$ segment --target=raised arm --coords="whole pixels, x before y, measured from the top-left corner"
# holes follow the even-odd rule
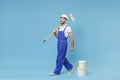
[[[57,30],[53,30],[53,33],[56,38],[58,38]]]

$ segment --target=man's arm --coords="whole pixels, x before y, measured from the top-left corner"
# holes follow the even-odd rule
[[[71,46],[70,50],[73,51],[74,51],[74,37],[72,32],[70,32],[69,35],[71,39]]]
[[[53,33],[56,38],[58,38],[57,30],[54,30]]]

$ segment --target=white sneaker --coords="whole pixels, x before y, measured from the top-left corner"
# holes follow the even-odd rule
[[[70,75],[71,74],[74,72],[72,68],[71,70],[68,71]]]
[[[53,72],[48,74],[50,75],[48,76],[53,76],[57,75]]]

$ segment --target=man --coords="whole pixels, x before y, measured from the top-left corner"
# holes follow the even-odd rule
[[[74,37],[71,29],[66,23],[68,19],[67,15],[65,14],[64,14],[60,16],[60,26],[58,30],[55,30],[53,31],[54,35],[58,40],[58,44],[57,47],[58,45],[57,49],[58,47],[58,52],[56,62],[56,66],[55,70],[51,73],[48,75],[52,76],[59,75],[61,71],[63,65],[64,65],[68,72],[69,71],[71,73],[73,72],[72,68],[73,70],[73,65],[68,61],[66,57],[67,47],[67,38],[70,37],[71,39],[71,46],[70,50],[73,51],[74,49]]]

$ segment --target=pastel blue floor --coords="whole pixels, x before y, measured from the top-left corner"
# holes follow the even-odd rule
[[[0,0],[0,80],[120,80],[120,75],[119,77],[120,71],[120,57],[119,59],[120,53],[120,9],[119,0]],[[53,77],[49,77],[49,72],[53,71],[55,67],[55,63],[57,52],[57,38],[52,37],[45,43],[42,42],[45,37],[55,28],[59,25],[59,16],[64,13],[69,14],[69,12],[72,12],[76,20],[75,22],[69,21],[68,22],[72,29],[74,34],[75,42],[75,51],[71,53],[69,49],[70,47],[70,39],[67,40],[69,45],[67,53],[67,57],[74,66],[74,73],[69,75],[64,66],[62,70],[61,75]],[[87,76],[83,77],[78,77],[77,72],[78,60],[86,60],[88,69]]]
[[[83,77],[78,77],[76,71],[72,74],[69,74],[65,71],[62,72],[61,75],[52,77],[48,76],[48,73],[49,69],[42,69],[39,67],[29,67],[31,66],[24,67],[26,66],[22,67],[21,66],[17,67],[13,67],[5,68],[1,68],[0,72],[1,70],[0,76],[1,74],[0,79],[1,80],[37,80],[41,79],[48,80],[61,80],[62,77],[62,79],[73,80],[77,80],[81,79],[83,80],[87,80],[94,79],[92,80],[100,79],[104,80],[105,79],[114,80],[112,79],[119,80],[120,77],[119,76],[120,72],[118,70],[112,69],[114,71],[111,71],[111,69],[95,70],[89,70],[92,72],[89,72],[87,76]]]

